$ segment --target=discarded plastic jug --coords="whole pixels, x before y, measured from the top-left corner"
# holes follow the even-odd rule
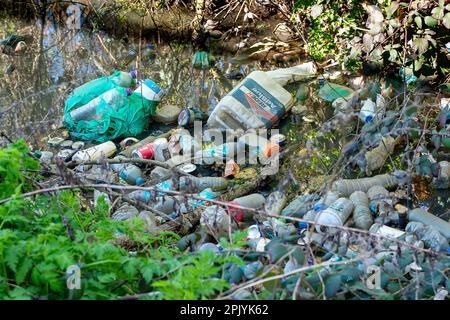
[[[269,77],[265,72],[259,71],[254,71],[247,76],[243,81],[223,98],[220,101],[211,114],[207,123],[209,128],[232,129],[241,129],[246,130],[252,128],[271,128],[285,113],[293,105],[294,100],[290,93],[274,80]]]
[[[424,242],[427,246],[434,250],[439,251],[446,251],[449,246],[448,240],[437,230],[431,226],[427,226],[422,223],[418,222],[410,222],[406,227],[406,232],[416,234],[418,238]]]
[[[230,202],[230,204],[238,205],[244,207],[255,209],[259,209],[263,207],[266,200],[265,197],[258,193],[254,193],[249,195],[237,198]],[[249,211],[233,207],[228,207],[228,212],[236,221],[240,222],[247,221],[252,221],[254,213]]]
[[[348,198],[353,202],[354,206],[353,217],[356,227],[361,229],[368,230],[373,223],[373,219],[370,210],[368,206],[369,204],[369,200],[367,194],[361,191],[356,191]]]
[[[344,198],[340,198],[331,205],[326,209],[318,213],[316,217],[316,222],[323,224],[342,226],[350,216],[353,210],[354,206],[351,200]],[[324,232],[323,227],[322,229],[320,225],[316,225],[316,230],[320,233]]]
[[[200,191],[202,191],[205,189],[210,188],[215,191],[220,190],[226,189],[228,186],[228,182],[225,178],[221,177],[192,177],[182,176],[180,178],[179,185],[180,191],[193,190],[191,189],[195,188]]]
[[[410,211],[408,217],[410,221],[415,221],[420,222],[427,226],[431,226],[437,230],[444,236],[448,239],[450,239],[450,223],[420,208],[417,208]]]
[[[161,162],[165,162],[171,158],[171,155],[168,148],[168,143],[167,139],[163,138],[157,138],[153,143],[154,155],[154,159]]]

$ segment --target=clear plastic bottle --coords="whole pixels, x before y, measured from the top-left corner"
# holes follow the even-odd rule
[[[129,184],[132,185],[141,185],[145,183],[145,179],[142,176],[142,171],[136,166],[132,164],[126,164],[119,172],[119,177]]]
[[[266,199],[262,194],[254,193],[249,195],[242,197],[237,198],[230,202],[230,204],[238,205],[244,207],[255,209],[259,209],[263,207],[265,203]],[[251,212],[237,208],[232,207],[228,207],[228,213],[236,220],[240,222],[245,221],[250,221],[253,217],[254,212]]]
[[[196,188],[197,190],[202,191],[205,189],[210,188],[215,191],[220,190],[226,189],[228,186],[228,182],[225,178],[221,177],[192,177],[182,176],[180,178],[179,185],[180,191],[192,190],[192,188]]]
[[[369,204],[369,200],[367,194],[361,191],[356,191],[351,194],[349,199],[353,202],[354,206],[353,217],[356,227],[361,229],[368,230],[373,223],[373,219],[370,210],[368,206]]]
[[[425,245],[426,245],[432,249],[438,251],[446,251],[449,246],[448,240],[437,230],[431,226],[427,226],[422,223],[418,222],[410,222],[406,227],[406,232],[415,234],[419,239],[423,241]]]
[[[345,222],[350,216],[354,208],[352,201],[346,198],[339,198],[332,204],[324,210],[319,212],[316,217],[316,222],[323,224],[342,226]],[[316,232],[324,232],[326,228],[321,227],[323,226],[316,225]]]

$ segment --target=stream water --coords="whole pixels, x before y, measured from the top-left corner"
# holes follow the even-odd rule
[[[68,30],[58,27],[49,16],[45,22],[37,21],[22,21],[12,18],[2,19],[0,23],[0,40],[11,34],[27,34],[32,36],[32,40],[27,43],[26,49],[21,52],[2,52],[0,56],[0,129],[12,140],[23,138],[29,143],[32,149],[45,149],[49,138],[61,134],[64,103],[73,88],[98,77],[111,74],[114,69],[129,70],[136,70],[139,78],[150,78],[168,91],[164,103],[174,104],[182,107],[195,105],[206,111],[217,103],[220,99],[238,80],[213,77],[210,71],[199,71],[192,68],[191,63],[194,50],[190,45],[174,43],[158,43],[152,39],[138,40],[113,38],[104,33],[85,30],[77,31]],[[263,61],[244,60],[225,54],[216,55],[218,64],[223,73],[234,74],[239,73],[246,74],[253,70],[279,67]],[[436,194],[422,204],[429,206],[432,211],[440,215],[447,214],[450,207],[448,190]],[[303,125],[289,117],[281,122],[280,129],[292,142],[303,138],[299,131]],[[167,131],[169,127],[153,123],[150,127],[150,133],[161,133]],[[328,112],[320,110],[320,106],[314,106],[317,119],[325,120]],[[5,146],[7,140],[0,137],[0,146]],[[292,61],[292,65],[301,61]]]

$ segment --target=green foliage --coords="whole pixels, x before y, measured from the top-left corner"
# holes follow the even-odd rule
[[[359,1],[321,1],[317,0],[303,1],[298,0],[294,9],[294,16],[296,21],[301,21],[303,28],[307,28],[308,42],[308,51],[312,58],[320,60],[330,57],[334,58],[343,63],[349,70],[354,70],[360,66],[362,61],[367,61],[372,65],[380,68],[384,67],[405,65],[411,68],[416,76],[422,75],[426,76],[437,75],[443,78],[450,72],[450,66],[445,46],[450,40],[450,5],[446,4],[445,0],[433,1],[418,0],[410,1],[374,0],[365,2]]]
[[[38,163],[28,154],[29,150],[26,144],[22,139],[16,143],[12,144],[7,148],[0,150],[0,199],[6,198],[10,196],[19,194],[30,187],[26,180],[30,175],[22,172],[21,169],[30,169],[34,170],[38,169]]]

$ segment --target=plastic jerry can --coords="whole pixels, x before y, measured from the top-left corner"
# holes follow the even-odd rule
[[[207,123],[210,128],[231,129],[241,129],[246,130],[252,128],[270,128],[291,108],[294,103],[294,99],[289,92],[282,87],[279,83],[269,77],[265,72],[259,71],[255,71],[250,74],[221,100],[211,114]]]

